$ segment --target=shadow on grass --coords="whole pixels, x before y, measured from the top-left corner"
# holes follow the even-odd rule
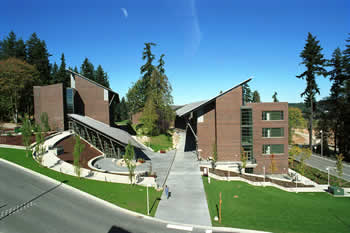
[[[150,209],[150,213],[151,213],[156,203],[160,201],[162,199],[159,197],[155,199]]]

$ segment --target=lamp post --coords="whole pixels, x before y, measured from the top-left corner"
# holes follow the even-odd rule
[[[329,185],[329,179],[330,173],[329,175],[330,167],[327,167],[326,169],[328,173],[328,187]]]
[[[323,130],[320,130],[321,136],[321,156],[323,156]]]
[[[264,176],[264,187],[265,185],[265,166],[263,166]]]
[[[147,186],[147,215],[149,215],[149,195],[148,188],[150,185],[149,183]]]

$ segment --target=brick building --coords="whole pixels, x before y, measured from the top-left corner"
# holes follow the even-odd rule
[[[252,80],[249,79],[209,100],[188,104],[176,111],[176,118],[175,127],[186,129],[186,150],[197,150],[199,158],[206,159],[212,157],[213,145],[217,144],[218,162],[221,164],[241,163],[240,156],[243,149],[248,156],[248,163],[246,171],[258,174],[262,174],[265,166],[265,173],[272,173],[271,168],[272,160],[275,167],[273,173],[288,173],[288,102],[264,103],[244,103],[242,89],[242,85]]]

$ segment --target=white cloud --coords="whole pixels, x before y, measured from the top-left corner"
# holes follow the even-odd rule
[[[128,10],[127,12],[126,8],[121,8],[121,10],[123,14],[125,17],[126,18],[128,18]]]

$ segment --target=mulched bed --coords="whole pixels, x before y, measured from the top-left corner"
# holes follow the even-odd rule
[[[11,136],[0,136],[0,144],[15,145],[19,146],[23,146],[22,139],[22,135],[15,135]],[[35,135],[32,135],[31,142],[32,143],[36,141],[35,139]],[[56,132],[48,132],[50,133],[46,133],[45,136],[46,137]]]
[[[63,146],[64,150],[64,154],[59,155],[58,157],[68,163],[73,164],[74,160],[73,151],[74,153],[75,138],[72,136],[69,137],[59,142],[57,145],[62,146]],[[85,146],[84,150],[81,155],[80,161],[82,165],[83,168],[91,169],[88,166],[88,161],[93,158],[98,156],[102,154],[83,140],[80,141],[85,145]]]

